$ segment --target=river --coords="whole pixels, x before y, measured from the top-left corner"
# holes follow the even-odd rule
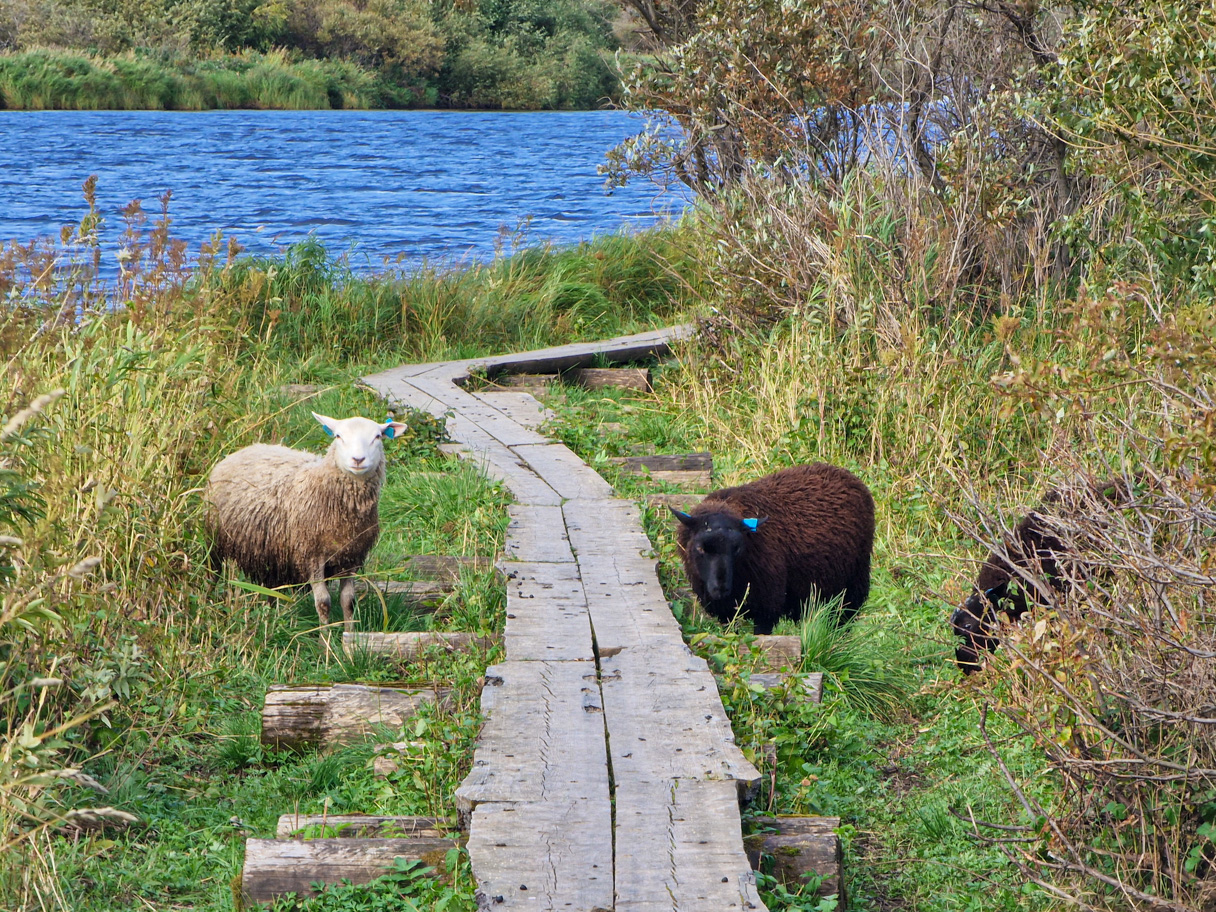
[[[688,201],[642,180],[608,194],[596,169],[609,148],[641,128],[640,118],[620,112],[266,111],[161,112],[134,111],[0,112],[0,242],[58,236],[61,226],[78,223],[85,210],[81,186],[90,174],[98,175],[97,195],[107,259],[116,254],[122,226],[121,209],[134,198],[155,215],[161,194],[171,190],[171,235],[187,242],[192,256],[217,230],[235,238],[251,253],[272,254],[313,234],[360,270],[489,259],[503,241],[572,243],[599,233],[647,226],[682,209]]]

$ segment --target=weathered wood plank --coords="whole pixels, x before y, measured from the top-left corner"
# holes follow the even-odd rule
[[[715,680],[705,661],[692,654],[683,643],[659,642],[626,649],[600,660],[603,703],[615,782],[669,779],[734,780],[740,792],[744,796],[759,787],[760,774],[737,747],[730,722],[721,703]]]
[[[604,742],[603,710],[594,662],[574,661],[548,662],[511,660],[487,669],[480,705],[486,720],[478,741],[471,770],[455,793],[462,821],[483,802],[537,802],[559,794],[579,798],[608,798],[607,759]]]
[[[487,556],[413,555],[409,555],[397,559],[391,562],[392,569],[423,579],[434,580],[443,583],[457,583],[466,570],[480,570],[494,565],[494,558]]]
[[[544,391],[550,386],[559,383],[559,375],[555,373],[499,373],[489,380],[492,385],[487,391],[497,392],[499,388],[506,390],[518,390],[522,389]]]
[[[577,343],[522,353],[503,355],[476,362],[491,377],[503,372],[522,373],[539,373],[562,372],[576,367],[589,366],[598,360],[613,363],[624,363],[669,355],[672,343],[689,338],[696,332],[691,323],[598,342]]]
[[[678,779],[651,781],[628,778],[616,781],[616,819],[615,912],[672,912],[676,910],[764,910],[742,842],[736,793],[731,782]]]
[[[551,796],[542,801],[479,804],[471,819],[467,848],[477,888],[478,909],[490,910],[578,910],[582,912],[611,912],[613,906],[612,804],[606,794],[597,798]]]
[[[538,428],[546,422],[554,418],[555,414],[531,395],[523,392],[487,391],[476,394],[477,398],[501,412],[524,427],[534,429]]]
[[[410,384],[439,400],[449,407],[455,409],[460,417],[469,421],[502,444],[508,446],[546,443],[548,439],[530,429],[522,426],[474,395],[444,380],[422,376],[410,380]]]
[[[433,610],[441,605],[454,590],[453,583],[440,583],[429,581],[406,581],[367,579],[362,578],[355,581],[356,591],[362,594],[375,591],[386,597],[391,596],[398,596],[417,604],[418,607]]]
[[[712,454],[707,452],[685,454],[660,454],[625,457],[611,457],[608,462],[620,466],[623,472],[634,474],[669,472],[712,472]]]
[[[278,820],[276,835],[278,839],[303,838],[309,832],[324,834],[324,838],[416,838],[447,838],[452,828],[446,818],[421,816],[315,815],[283,814]]]
[[[611,809],[602,709],[594,661],[511,661],[487,669],[481,704],[486,721],[478,741],[472,768],[456,793],[459,817],[468,824],[470,861],[479,886],[479,905],[486,908],[610,910],[612,899]]]
[[[541,445],[525,445],[513,447],[514,451],[551,487],[564,498],[576,499],[612,498],[614,489],[599,475],[563,444],[549,443]]]
[[[487,649],[492,643],[490,638],[465,632],[418,631],[385,633],[369,632],[343,632],[343,646],[348,655],[358,652],[365,652],[392,657],[399,660],[412,661],[422,657],[432,650],[451,653],[456,652],[469,652],[479,649]]]
[[[509,660],[578,660],[593,661],[592,636],[589,614],[577,565],[573,563],[538,563],[504,562],[503,568],[507,577],[507,598],[504,649]]]
[[[504,552],[508,559],[529,562],[574,562],[574,557],[565,528],[562,507],[545,505],[514,504],[508,507],[509,521]]]
[[[514,452],[481,432],[471,423],[450,419],[448,428],[451,435],[460,442],[454,445],[441,445],[439,449],[450,452],[454,447],[459,449],[456,455],[475,462],[488,477],[504,482],[518,504],[560,505],[563,498],[547,484]]]
[[[314,895],[312,883],[335,884],[345,879],[356,884],[367,883],[391,871],[397,858],[422,861],[441,871],[446,852],[459,844],[455,839],[392,838],[289,840],[251,839],[246,840],[245,861],[241,879],[241,889],[245,903],[268,903],[286,893],[296,893],[302,896]]]
[[[743,838],[752,869],[759,869],[763,855],[772,856],[772,874],[782,883],[791,887],[802,886],[808,873],[824,877],[818,895],[839,895],[841,908],[845,906],[841,845],[835,830],[841,825],[838,817],[777,817],[754,819],[754,825],[764,830]]]
[[[262,717],[262,743],[280,749],[303,749],[354,742],[373,735],[378,726],[399,727],[423,705],[434,702],[446,692],[434,689],[405,689],[356,684],[294,686],[272,685],[266,694]]]
[[[784,669],[797,669],[801,663],[802,647],[800,637],[793,635],[778,636],[772,635],[758,635],[755,642],[764,655],[767,666],[775,670]]]
[[[590,368],[575,368],[565,373],[562,378],[565,382],[591,389],[616,388],[648,392],[652,391],[652,379],[650,370],[646,368]]]

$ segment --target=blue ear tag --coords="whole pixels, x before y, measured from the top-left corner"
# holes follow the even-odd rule
[[[333,437],[334,435],[333,431],[327,426],[323,424],[322,427],[327,436]]]
[[[395,431],[391,424],[386,424],[383,429],[383,436],[388,439],[393,439],[395,435]]]
[[[748,529],[753,532],[757,530],[759,523],[759,518],[744,518],[741,523]]]

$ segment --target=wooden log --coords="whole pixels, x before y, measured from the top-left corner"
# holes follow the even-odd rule
[[[767,665],[770,669],[778,670],[784,668],[796,669],[801,663],[802,649],[800,637],[793,635],[780,636],[768,635],[760,635],[756,638],[756,644],[761,650]]]
[[[623,471],[633,474],[681,471],[712,472],[712,454],[704,452],[678,455],[662,454],[610,458],[608,462],[621,466]]]
[[[292,686],[272,685],[266,694],[262,717],[262,743],[278,749],[300,750],[325,746],[351,743],[373,735],[377,727],[398,728],[422,706],[440,699],[447,692],[435,689],[406,689],[357,684]]]
[[[529,390],[537,390],[544,391],[559,381],[559,375],[555,373],[501,373],[489,379],[491,386],[485,391],[492,391],[497,388],[514,391]]]
[[[842,876],[842,858],[840,840],[834,831],[841,824],[838,817],[778,817],[774,818],[757,818],[753,824],[766,830],[744,837],[744,844],[753,869],[759,869],[764,855],[773,859],[773,875],[782,883],[790,887],[802,886],[808,873],[823,877],[818,895],[839,895],[839,908],[845,907],[844,883]]]
[[[652,494],[646,496],[646,502],[650,507],[662,510],[673,508],[685,512],[704,500],[703,495],[697,494]]]
[[[411,838],[422,837],[431,839],[446,838],[452,828],[445,818],[420,816],[328,815],[311,815],[283,814],[278,820],[276,835],[279,839],[298,838],[309,838],[308,834],[316,834],[311,838]]]
[[[694,325],[684,324],[676,326],[598,342],[573,343],[535,351],[502,355],[469,363],[482,365],[487,375],[494,376],[506,371],[521,373],[563,372],[573,368],[606,362],[613,364],[636,362],[669,354],[672,342],[690,338],[697,332]],[[375,381],[387,385],[396,375],[392,370],[376,377],[364,378],[369,384]]]
[[[766,692],[775,690],[788,686],[791,679],[790,694],[791,698],[796,701],[822,702],[822,689],[823,677],[822,673],[792,674],[781,672],[751,673],[747,680],[750,685],[757,685]]]
[[[459,581],[463,572],[467,570],[480,570],[494,565],[494,558],[486,556],[411,555],[402,557],[392,563],[392,568],[420,579],[446,583],[455,583]]]
[[[653,389],[650,369],[645,368],[575,368],[562,375],[563,381],[590,389],[617,388],[649,392]]]
[[[430,650],[436,649],[446,652],[468,652],[489,647],[492,642],[491,638],[464,632],[442,632],[425,631],[419,632],[375,633],[347,632],[343,633],[343,646],[348,655],[360,651],[393,657],[399,660],[412,661],[424,656]]]
[[[295,893],[301,896],[316,895],[312,883],[337,884],[344,880],[357,884],[367,883],[391,871],[398,858],[424,862],[439,874],[443,872],[446,853],[460,844],[453,838],[419,838],[392,838],[289,840],[251,839],[246,840],[245,861],[241,879],[241,893],[246,903],[270,903],[283,894]]]
[[[441,583],[429,581],[402,581],[358,579],[355,584],[357,593],[364,594],[374,590],[385,597],[398,596],[416,604],[420,608],[434,610],[442,605],[445,600],[455,589],[451,583]]]
[[[682,455],[658,455],[610,458],[609,462],[620,466],[622,471],[627,474],[646,475],[655,480],[672,484],[691,485],[706,488],[712,485],[712,456],[708,453],[694,453]]]

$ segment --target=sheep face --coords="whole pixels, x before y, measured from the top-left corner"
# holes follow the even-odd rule
[[[314,417],[334,439],[330,452],[337,467],[342,471],[352,476],[359,477],[374,475],[384,463],[383,439],[393,437],[405,429],[406,425],[393,421],[380,423],[361,417],[354,417],[340,420],[314,413]]]
[[[746,551],[749,538],[765,519],[739,519],[722,512],[695,516],[673,510],[677,518],[693,531],[688,546],[688,552],[711,604],[729,602],[734,590],[736,564]]]
[[[981,653],[994,651],[999,642],[991,633],[996,617],[992,590],[983,593],[976,591],[951,615],[951,626],[954,634],[964,641],[956,648],[956,662],[965,675],[981,670]]]

